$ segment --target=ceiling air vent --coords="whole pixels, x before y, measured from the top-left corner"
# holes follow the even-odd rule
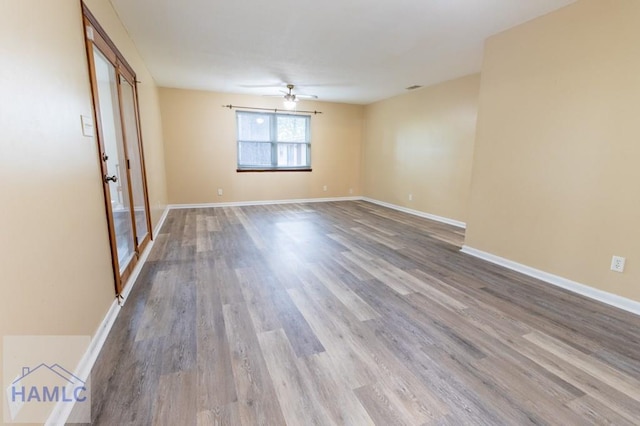
[[[405,88],[407,89],[405,90],[413,90],[423,87],[420,85],[413,85]]]

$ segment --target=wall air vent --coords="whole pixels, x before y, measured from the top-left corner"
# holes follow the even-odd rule
[[[420,85],[413,85],[405,88],[407,89],[405,90],[413,90],[423,87]]]

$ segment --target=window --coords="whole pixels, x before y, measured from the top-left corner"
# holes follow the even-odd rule
[[[236,111],[237,120],[238,166],[238,171],[289,170],[309,171],[311,167],[310,150],[310,116],[305,115]]]

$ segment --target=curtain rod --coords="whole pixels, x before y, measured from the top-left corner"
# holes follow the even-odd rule
[[[234,109],[260,110],[263,111],[271,111],[275,113],[282,112],[290,114],[303,113],[308,113],[316,115],[323,113],[319,111],[311,111],[291,110],[272,108],[247,107],[241,106],[235,106],[230,104],[228,105],[222,105],[223,108]]]

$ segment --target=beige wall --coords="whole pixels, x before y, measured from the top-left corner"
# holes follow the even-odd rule
[[[363,171],[364,193],[367,197],[439,216],[464,222],[467,218],[467,207],[472,163],[480,77],[476,74],[457,79],[368,105],[365,110],[365,130],[363,154]],[[409,194],[413,195],[413,200],[409,202]]]
[[[573,5],[493,37],[487,42],[482,77],[477,137],[466,245],[631,299],[640,300],[640,190],[640,7],[640,0],[582,0]],[[609,271],[611,256],[615,254],[627,257],[627,268],[623,274]]]
[[[0,301],[0,335],[50,334],[57,335],[93,335],[114,299],[114,290],[99,163],[95,139],[81,136],[80,115],[93,115],[83,35],[82,16],[79,2],[75,0],[21,0],[0,2],[0,94],[0,237],[0,264],[2,297]],[[124,45],[123,51],[146,81],[141,107],[150,166],[151,194],[155,205],[165,204],[161,131],[158,109],[154,104],[153,83],[133,50]],[[90,1],[99,20],[104,22],[117,44],[126,44],[126,33],[117,23],[107,1]]]
[[[221,107],[227,104],[255,107],[282,108],[281,100],[256,96],[240,95],[162,88],[160,94],[164,132],[169,203],[177,204],[209,203],[337,197],[361,195],[360,180],[360,156],[362,132],[363,106],[316,102],[299,102],[299,110],[316,110],[324,112],[311,118],[312,172],[283,172],[237,173],[236,132],[235,112]],[[217,196],[217,188],[223,189],[223,196]],[[325,184],[328,191],[322,191]]]

